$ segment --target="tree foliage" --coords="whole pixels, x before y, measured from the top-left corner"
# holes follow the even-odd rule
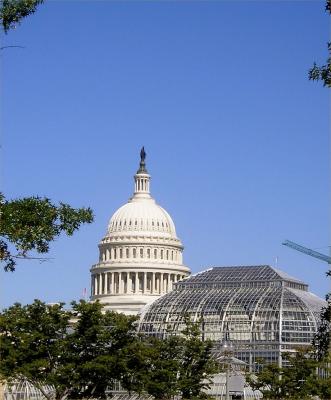
[[[325,65],[319,66],[315,63],[314,63],[313,67],[309,70],[309,79],[312,80],[320,80],[322,81],[324,86],[331,87],[331,42],[328,42],[327,47],[328,52],[328,56],[327,61]],[[331,0],[327,0],[325,9],[328,14],[331,15]]]
[[[24,18],[35,12],[38,6],[44,2],[44,0],[2,0],[0,7],[0,21],[5,33],[8,33],[9,30],[16,27],[19,22]]]
[[[44,254],[48,252],[50,243],[56,239],[63,232],[70,236],[80,227],[82,223],[91,223],[93,220],[93,214],[91,208],[85,208],[75,209],[66,204],[62,203],[58,206],[54,205],[48,198],[29,197],[13,200],[7,200],[0,193],[0,259],[6,271],[11,271],[15,270],[16,262],[17,258],[24,258],[28,256],[28,252],[34,250],[38,253]]]
[[[0,313],[0,378],[10,382],[19,379],[26,379],[36,387],[40,389],[48,400],[81,399],[103,399],[116,380],[120,382],[125,390],[142,394],[149,394],[160,400],[169,400],[176,396],[186,399],[201,399],[206,397],[203,390],[208,387],[209,377],[216,372],[217,366],[211,355],[211,342],[201,342],[199,337],[200,333],[196,325],[189,322],[182,336],[171,335],[167,338],[146,337],[136,334],[136,318],[108,311],[103,312],[101,303],[73,302],[71,311],[64,310],[63,304],[51,305],[35,300],[33,304],[23,306],[18,303]],[[49,393],[45,390],[45,385],[51,385],[56,392]]]
[[[276,364],[264,365],[256,375],[248,377],[248,381],[254,390],[260,390],[263,394],[263,398],[268,399],[280,399],[303,400],[310,399],[314,396],[319,396],[320,399],[329,399],[331,394],[330,387],[330,378],[322,377],[321,368],[326,373],[326,364],[320,364],[315,356],[315,352],[310,349],[304,348],[298,348],[295,353],[283,353],[283,359],[284,367],[280,367]]]
[[[129,391],[134,391],[140,394],[146,393],[160,400],[168,400],[178,396],[184,399],[202,399],[207,397],[204,391],[209,385],[211,376],[217,372],[218,366],[212,356],[212,341],[207,341],[203,342],[200,338],[201,334],[198,325],[186,318],[186,327],[181,335],[169,335],[162,339],[155,337],[141,338],[140,343],[135,344],[135,349],[128,349],[125,357],[126,371],[122,378],[123,387]]]
[[[329,355],[330,347],[330,343],[331,337],[330,339],[331,316],[331,294],[329,293],[326,297],[327,302],[326,306],[322,308],[320,316],[320,324],[318,328],[317,332],[313,340],[313,346],[316,352],[318,360],[321,361],[325,359]]]
[[[134,323],[136,318],[110,312],[102,313],[102,306],[98,303],[88,303],[84,301],[72,303],[72,311],[64,311],[63,304],[57,305],[47,305],[37,300],[33,304],[25,306],[17,304],[5,310],[0,316],[0,376],[10,382],[23,377],[40,389],[48,400],[55,399],[105,398],[107,387],[111,386],[115,379],[120,379],[120,372],[116,363],[116,355],[132,342],[136,336]],[[45,392],[44,385],[53,385],[56,394]]]

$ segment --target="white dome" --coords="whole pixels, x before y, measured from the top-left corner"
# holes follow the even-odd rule
[[[129,314],[137,314],[144,306],[162,295],[171,291],[175,283],[189,275],[190,271],[183,263],[183,246],[176,234],[175,226],[171,217],[164,209],[157,204],[150,194],[150,176],[145,167],[145,160],[146,154],[143,147],[140,154],[141,159],[139,169],[134,177],[135,184],[133,195],[126,204],[119,208],[110,219],[106,235],[99,244],[99,262],[91,267],[91,299],[104,303],[108,309]]]
[[[175,226],[169,214],[151,198],[132,198],[129,202],[118,209],[111,218],[108,227],[108,235],[120,234],[121,235],[141,235],[169,237],[176,238],[176,233]]]

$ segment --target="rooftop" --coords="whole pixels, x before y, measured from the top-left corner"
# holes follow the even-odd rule
[[[197,286],[201,285],[222,286],[251,286],[251,284],[256,283],[265,284],[266,286],[283,285],[281,284],[297,289],[308,290],[308,285],[302,281],[291,276],[284,272],[269,265],[257,265],[253,266],[234,266],[214,267],[198,273],[179,283],[178,287],[189,285]]]

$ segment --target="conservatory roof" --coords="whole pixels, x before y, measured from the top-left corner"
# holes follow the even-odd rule
[[[218,285],[222,284],[227,285],[231,283],[234,286],[243,283],[247,284],[251,282],[264,282],[268,283],[275,282],[283,282],[292,283],[294,288],[298,285],[307,290],[308,285],[302,281],[291,276],[284,272],[269,265],[256,265],[254,266],[234,266],[214,267],[198,273],[180,282],[179,285],[204,284]]]

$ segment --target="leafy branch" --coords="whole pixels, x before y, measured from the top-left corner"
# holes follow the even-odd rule
[[[93,214],[91,208],[83,208],[75,209],[64,203],[60,203],[59,206],[54,205],[48,198],[33,197],[29,197],[12,200],[6,200],[3,194],[0,194],[0,260],[4,265],[5,271],[14,271],[16,266],[16,258],[30,258],[29,251],[35,251],[40,254],[48,253],[51,242],[55,240],[61,233],[71,236],[84,223],[91,223],[93,220]]]

